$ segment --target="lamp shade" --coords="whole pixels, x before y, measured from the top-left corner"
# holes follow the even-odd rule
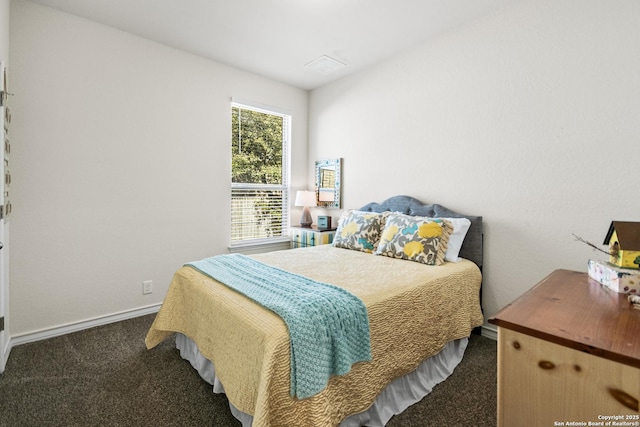
[[[294,201],[295,206],[309,207],[313,207],[317,206],[316,197],[315,192],[311,191],[297,191],[296,195],[295,202]]]

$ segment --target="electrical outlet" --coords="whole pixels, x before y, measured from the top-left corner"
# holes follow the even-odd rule
[[[145,294],[151,294],[153,289],[153,284],[152,280],[142,281],[142,293]]]

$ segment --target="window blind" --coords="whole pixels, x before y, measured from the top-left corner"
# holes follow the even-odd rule
[[[276,115],[281,121],[281,135],[278,141],[271,144],[281,144],[281,147],[271,147],[281,149],[280,172],[276,181],[271,174],[266,180],[266,175],[243,173],[238,174],[232,167],[232,176],[242,176],[253,182],[234,182],[232,178],[231,189],[231,245],[247,242],[281,237],[287,234],[289,219],[288,215],[289,209],[289,145],[291,116],[267,110],[263,107],[254,107],[249,105],[232,102],[232,109],[239,109],[237,116],[241,116],[243,110],[254,111],[269,115],[271,120]],[[241,128],[243,122],[238,119],[236,132],[239,138],[246,138],[246,135],[258,135],[253,137],[260,139],[261,135],[252,128],[253,133]],[[250,166],[260,173],[266,162],[254,159]],[[247,149],[250,141],[242,140],[243,150]],[[239,145],[240,141],[237,141],[236,151]],[[246,161],[242,167],[246,169]],[[233,165],[240,164],[234,161]],[[232,151],[234,145],[232,140]]]

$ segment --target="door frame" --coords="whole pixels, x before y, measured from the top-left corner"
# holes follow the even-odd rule
[[[0,250],[0,373],[4,372],[11,348],[11,341],[9,331],[9,254],[8,242],[9,234],[7,219],[5,213],[5,184],[6,180],[5,173],[6,137],[8,132],[5,132],[5,114],[7,106],[8,91],[7,72],[7,63],[0,57],[0,150],[4,153],[1,157],[0,166],[0,241],[3,246]]]

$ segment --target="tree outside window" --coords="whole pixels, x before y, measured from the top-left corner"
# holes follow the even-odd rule
[[[288,168],[287,155],[291,116],[234,103],[232,107],[232,211],[231,243],[252,240],[279,237],[286,233],[288,218]]]

